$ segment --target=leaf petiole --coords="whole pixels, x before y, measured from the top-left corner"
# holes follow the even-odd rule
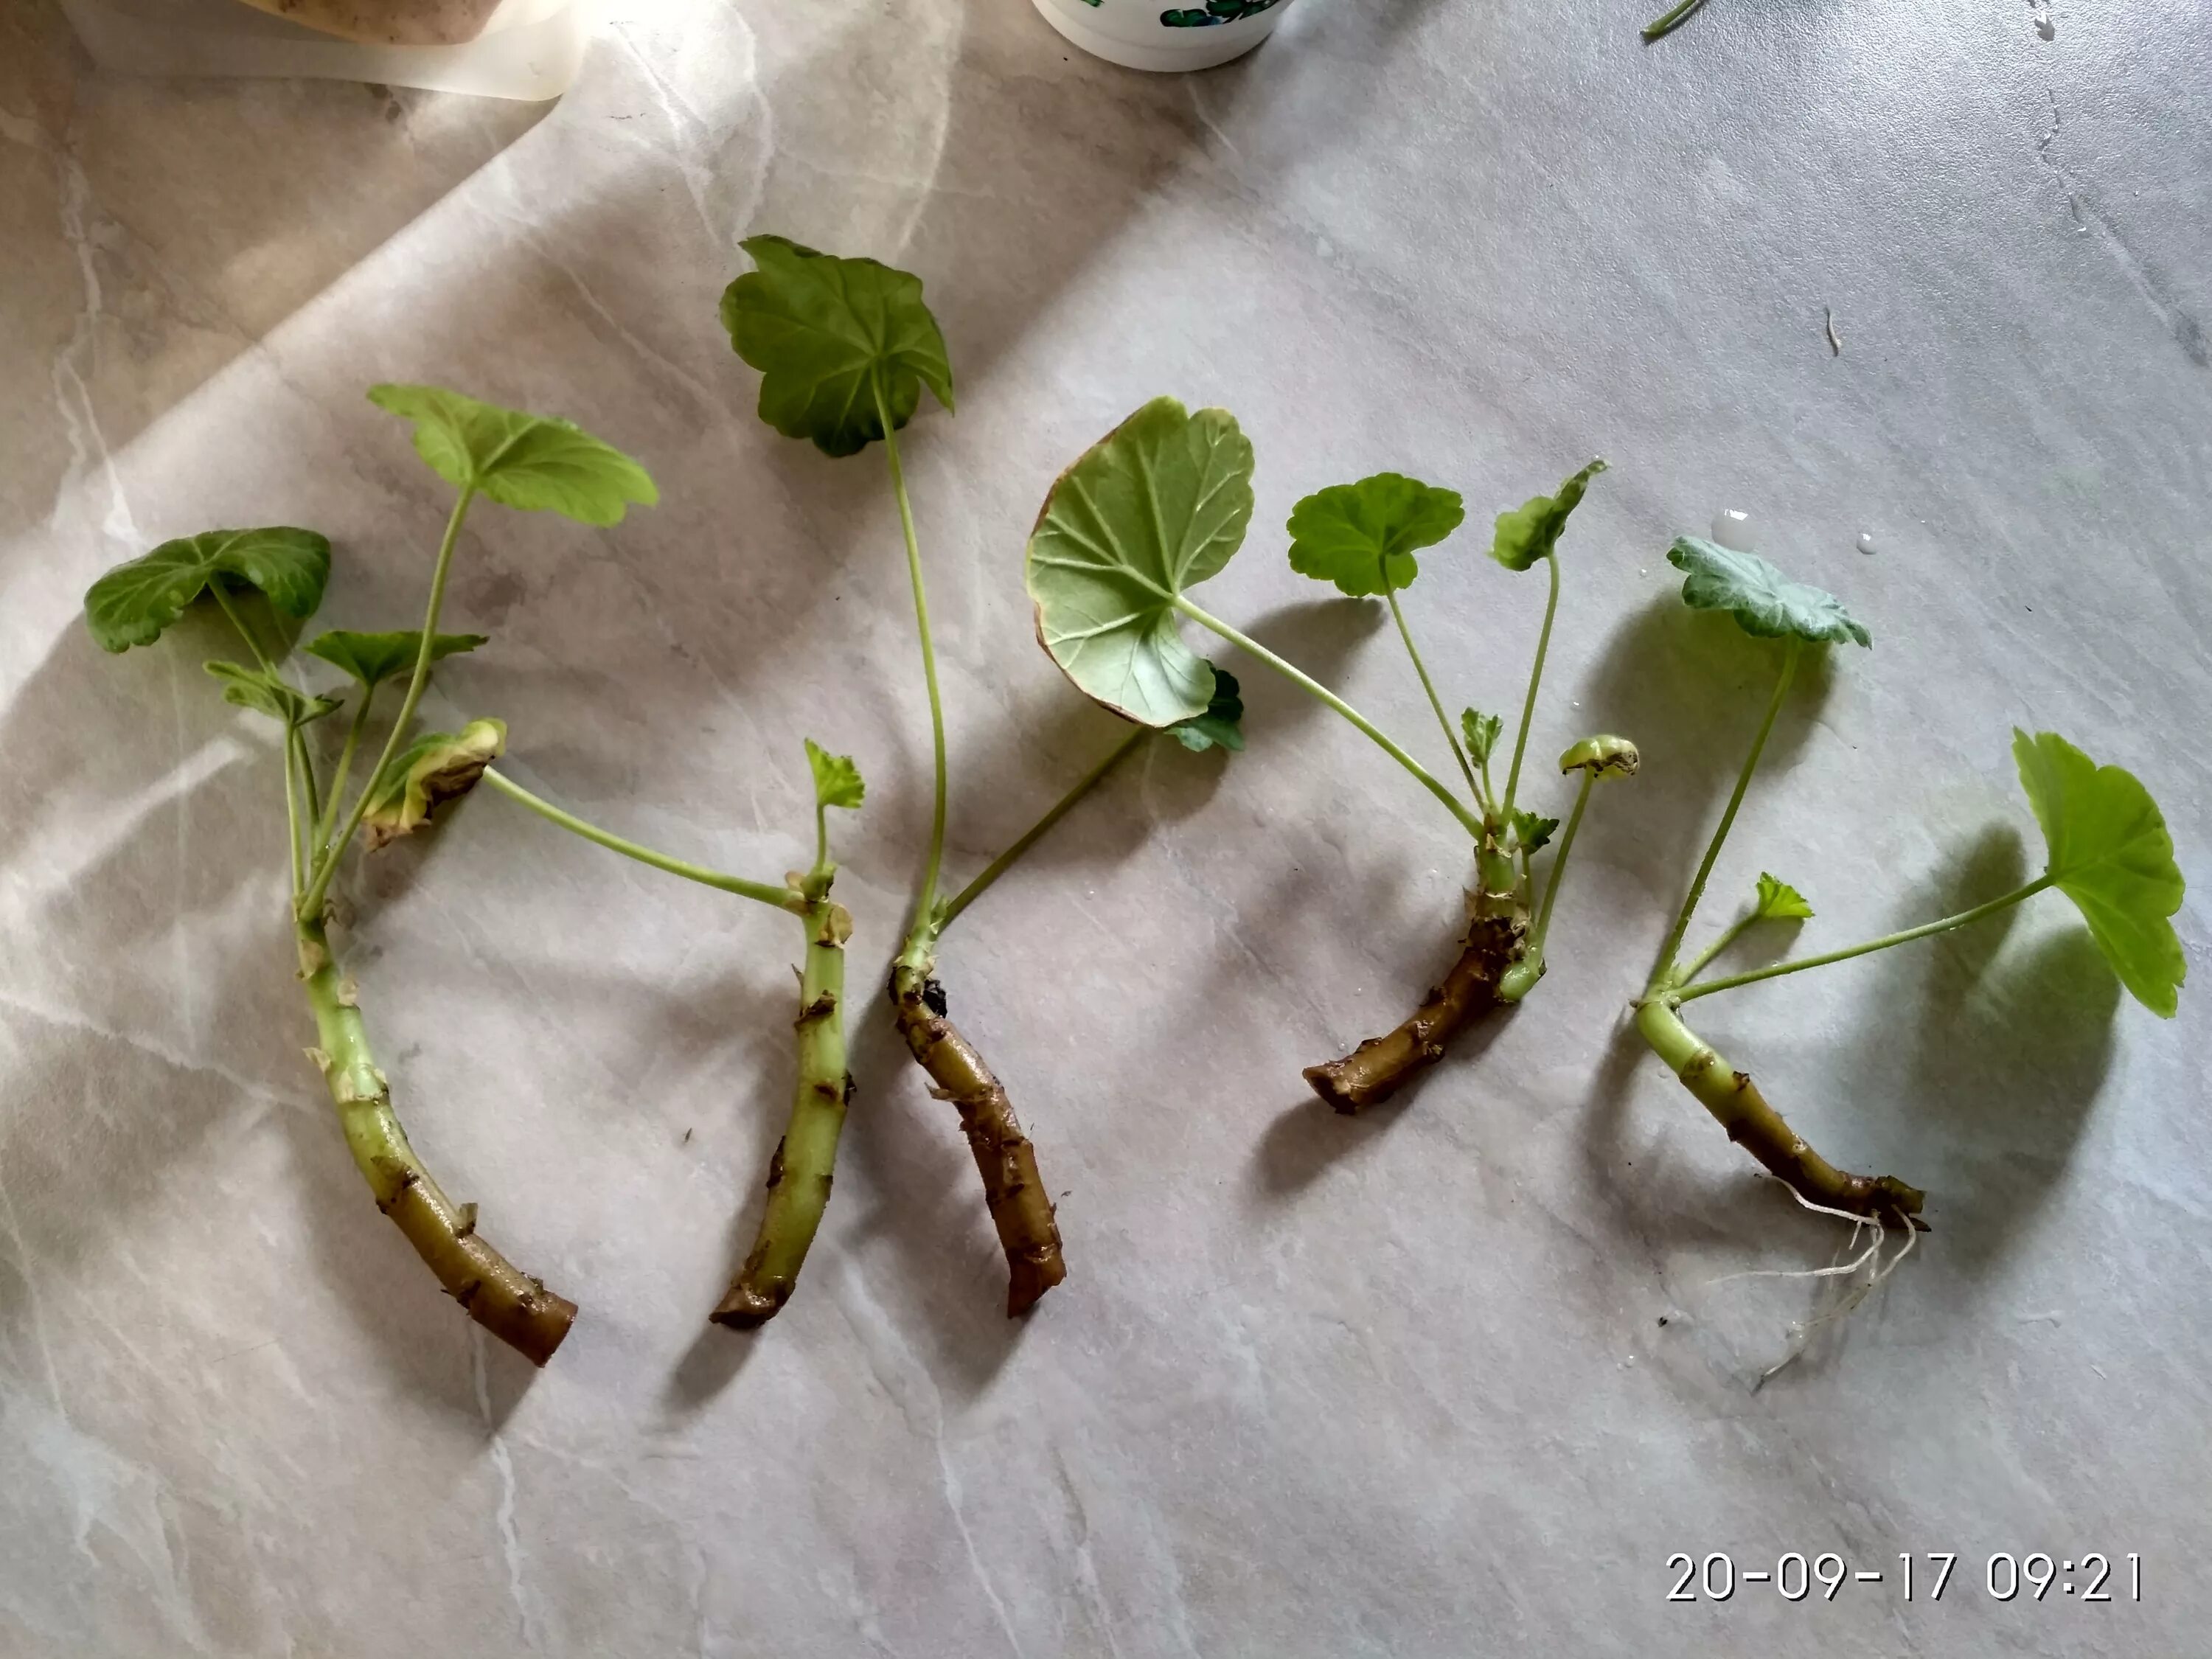
[[[1643,27],[1640,32],[1642,40],[1647,43],[1656,41],[1676,29],[1705,3],[1705,0],[1679,0],[1668,11]]]
[[[435,630],[457,539],[477,487],[471,482],[461,485],[441,543],[432,577],[417,658],[402,704],[377,763],[365,781],[339,833],[323,849],[298,908],[301,918],[312,918],[319,913],[343,852],[359,829],[386,770],[404,743],[406,732],[423,694],[434,653]]]
[[[708,887],[750,898],[777,909],[803,913],[807,907],[805,897],[788,888],[759,883],[679,860],[599,828],[543,799],[493,768],[486,768],[480,780],[558,826],[586,840],[647,866]],[[826,830],[817,865],[817,872],[826,861]]]
[[[1482,784],[1479,783],[1411,634],[1395,588],[1386,587],[1384,593],[1400,635],[1430,702],[1444,732],[1452,754],[1468,783],[1476,805],[1486,811],[1492,805]]]
[[[1814,957],[1789,961],[1679,989],[1672,994],[1672,1000],[1680,1003],[1724,990],[1844,961],[1969,925],[2027,899],[2052,885],[2055,878],[2046,873],[2002,896],[1939,920]],[[1700,967],[1711,953],[1698,960]]]
[[[1500,817],[1504,820],[1510,821],[1517,797],[1517,784],[1535,708],[1559,594],[1560,581],[1556,553],[1547,552],[1545,556],[1550,580],[1546,609],[1532,666]]]
[[[1541,962],[1552,914],[1572,848],[1596,775],[1594,770],[1583,770],[1577,794],[1565,826],[1548,876],[1547,887],[1531,933],[1528,955]]]
[[[329,787],[328,799],[317,827],[310,855],[318,864],[327,853],[344,790],[373,705],[376,688],[368,685],[362,690]]]
[[[1479,843],[1486,833],[1484,821],[1408,753],[1340,697],[1272,651],[1198,606],[1184,594],[1173,594],[1170,604],[1190,619],[1260,659],[1348,720],[1378,745],[1433,794]]]
[[[933,768],[933,799],[931,836],[912,927],[902,957],[927,951],[941,923],[935,912],[947,817],[947,757],[942,703],[917,538],[895,430],[880,374],[871,376],[893,489],[898,507],[910,580],[931,717]]]
[[[981,895],[1048,831],[1124,757],[1152,732],[1152,728],[1140,726],[1130,733],[1083,776],[1028,830],[1001,853],[946,904],[933,932],[939,936],[969,905]]]

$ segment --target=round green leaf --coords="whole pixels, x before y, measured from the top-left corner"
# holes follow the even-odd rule
[[[779,236],[760,235],[741,243],[757,267],[732,282],[721,298],[721,319],[739,357],[763,374],[757,409],[762,419],[784,435],[808,439],[832,457],[853,454],[884,434],[875,395],[880,385],[894,428],[905,426],[916,410],[924,383],[948,411],[954,404],[951,373],[943,333],[923,301],[921,279],[871,259],[830,256]]]
[[[1754,915],[1760,919],[1805,920],[1812,918],[1814,913],[1808,900],[1794,887],[1767,872],[1761,872],[1757,880]]]
[[[1177,629],[1174,601],[1185,589],[1219,572],[1241,544],[1253,513],[1253,450],[1231,415],[1216,408],[1191,412],[1170,397],[1145,405],[1073,463],[1054,484],[1027,544],[1024,573],[1041,643],[1076,686],[1111,711],[1139,723],[1164,728],[1206,714],[1215,690],[1215,672],[1184,643]]]
[[[93,584],[84,599],[87,625],[98,645],[117,653],[134,646],[151,645],[216,579],[258,588],[281,613],[300,619],[312,615],[320,604],[330,569],[330,543],[320,534],[296,527],[277,526],[241,530],[218,530],[164,543],[144,556],[110,569]]]
[[[1554,495],[1533,496],[1520,507],[1498,514],[1495,521],[1492,557],[1508,569],[1518,572],[1528,570],[1538,560],[1553,555],[1571,514],[1583,498],[1590,480],[1608,465],[1602,459],[1595,459],[1565,481]]]
[[[2183,901],[2185,885],[2162,815],[2142,782],[2120,767],[2101,766],[2054,732],[2029,735],[2015,727],[2014,752],[2022,785],[2047,843],[2046,874],[2078,906],[2097,945],[2130,994],[2161,1017],[2173,1018],[2187,969],[2185,955],[2171,921]]]
[[[1419,574],[1413,551],[1442,543],[1465,519],[1462,498],[1456,492],[1429,485],[1401,474],[1385,471],[1348,484],[1331,486],[1303,498],[1294,508],[1285,526],[1292,539],[1288,556],[1292,568],[1301,574],[1334,583],[1346,595],[1356,597],[1379,594],[1409,586]]]
[[[1810,641],[1871,645],[1871,633],[1850,615],[1839,600],[1826,591],[1787,579],[1774,565],[1756,555],[1726,548],[1700,538],[1682,536],[1669,550],[1668,559],[1686,574],[1681,598],[1691,608],[1726,611],[1746,633],[1760,637],[1796,637]]]
[[[398,674],[410,673],[420,653],[421,630],[366,633],[349,630],[328,630],[306,644],[303,650],[337,666],[369,689]],[[485,635],[436,634],[432,640],[432,660],[472,650],[488,641]]]
[[[606,527],[621,520],[629,502],[650,506],[658,502],[657,488],[640,464],[568,422],[502,408],[451,391],[428,386],[379,385],[367,394],[376,405],[412,422],[416,452],[440,476],[458,486],[472,487],[495,502],[521,510],[550,510],[582,524]]]
[[[818,806],[857,809],[862,805],[866,786],[851,757],[833,755],[808,738],[805,744]]]

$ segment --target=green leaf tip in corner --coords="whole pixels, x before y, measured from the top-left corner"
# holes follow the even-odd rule
[[[1462,737],[1472,763],[1479,767],[1488,762],[1502,733],[1503,720],[1499,715],[1482,714],[1472,708],[1462,711]]]
[[[818,805],[856,810],[863,805],[865,784],[852,757],[831,754],[809,738],[804,741]]]
[[[1762,920],[1810,920],[1815,914],[1808,901],[1794,887],[1767,872],[1761,872],[1758,878],[1754,915]]]
[[[277,611],[295,618],[309,617],[320,605],[330,571],[330,543],[319,533],[289,526],[239,530],[217,530],[163,543],[147,554],[108,570],[88,588],[83,603],[88,627],[96,643],[112,653],[153,644],[214,581],[225,580],[260,591]]]
[[[2164,817],[2145,786],[2117,765],[2100,765],[2055,732],[2030,734],[2015,728],[2014,752],[2021,782],[2047,843],[2046,875],[2076,903],[2096,944],[2130,994],[2160,1017],[2173,1018],[2187,969],[2185,955],[2170,919],[2180,908],[2185,888]]]
[[[324,632],[301,648],[339,668],[369,690],[385,680],[411,671],[420,653],[422,634],[418,629],[375,633],[335,629]],[[478,635],[441,635],[432,636],[432,661],[472,650],[488,642],[488,636]]]
[[[1834,596],[1820,588],[1791,580],[1765,558],[1692,537],[1680,537],[1668,550],[1668,561],[1686,573],[1681,599],[1692,609],[1726,611],[1746,634],[1765,638],[1795,637],[1806,641],[1871,645],[1871,635]]]
[[[1299,501],[1285,525],[1292,541],[1287,556],[1294,571],[1334,583],[1341,592],[1352,597],[1376,595],[1410,586],[1419,571],[1413,552],[1442,543],[1465,519],[1461,495],[1395,472],[1382,472],[1349,484],[1329,486]]]
[[[395,760],[381,781],[363,822],[368,850],[375,851],[428,823],[440,806],[468,793],[505,747],[506,724],[492,718],[470,720],[459,733],[434,732],[420,734]]]
[[[1640,767],[1640,751],[1631,739],[1613,734],[1596,734],[1578,742],[1560,754],[1559,765],[1562,775],[1579,770],[1586,772],[1595,778],[1635,776]]]
[[[222,683],[225,702],[267,715],[289,727],[302,726],[324,717],[341,708],[342,699],[309,696],[294,688],[274,673],[221,659],[204,662],[204,670]]]
[[[1583,498],[1591,479],[1608,466],[1602,459],[1595,459],[1565,480],[1554,495],[1533,496],[1519,507],[1496,515],[1492,556],[1509,571],[1523,572],[1553,553],[1572,513]]]
[[[1024,570],[1041,644],[1078,689],[1109,710],[1135,722],[1161,729],[1206,715],[1212,705],[1216,672],[1179,635],[1175,600],[1187,588],[1218,573],[1241,546],[1253,513],[1254,450],[1233,416],[1219,408],[1191,411],[1164,396],[1144,405],[1071,465],[1053,485],[1027,543]]]
[[[955,407],[951,371],[943,332],[923,301],[921,279],[872,259],[828,255],[778,235],[757,235],[740,243],[757,267],[730,283],[720,301],[721,319],[738,356],[763,375],[758,402],[760,418],[785,436],[809,439],[830,456],[849,456],[885,435],[876,396],[879,388],[895,430],[913,418],[924,384],[948,412]]]
[[[495,502],[520,510],[549,510],[586,526],[604,527],[620,522],[629,504],[655,505],[659,495],[651,477],[636,461],[566,420],[502,408],[452,391],[428,386],[385,384],[371,387],[367,396],[379,407],[412,423],[415,449],[430,468],[455,486],[473,489]]]
[[[1523,853],[1532,854],[1547,843],[1559,826],[1559,819],[1540,816],[1525,810],[1516,810],[1511,816],[1510,823],[1516,848]]]
[[[1180,744],[1192,752],[1202,752],[1216,747],[1232,752],[1243,751],[1246,744],[1240,726],[1244,710],[1239,682],[1231,672],[1216,665],[1212,665],[1214,678],[1212,694],[1206,713],[1166,728]]]

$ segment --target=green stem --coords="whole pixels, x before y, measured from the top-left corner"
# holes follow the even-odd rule
[[[1125,757],[1153,732],[1152,728],[1141,726],[1130,733],[1084,775],[1027,830],[1001,853],[946,905],[938,932],[940,935],[965,908],[981,895],[1048,831]]]
[[[919,960],[928,952],[940,925],[934,913],[945,834],[948,786],[946,746],[942,704],[917,537],[894,428],[883,386],[878,379],[873,386],[888,464],[901,522],[924,670],[932,726],[933,770],[933,799],[931,835],[913,923],[902,958]]]
[[[1702,970],[1760,918],[1754,908],[1747,913],[1729,927],[1682,969],[1676,977],[1676,983],[1685,985],[1692,981]]]
[[[1708,846],[1683,905],[1665,942],[1652,982],[1655,987],[1668,981],[1674,970],[1676,955],[1744,798],[1784,700],[1795,676],[1802,642],[1794,635],[1786,642],[1783,666],[1771,696],[1721,819]]]
[[[1662,38],[1674,30],[1705,3],[1705,0],[1679,0],[1677,3],[1660,16],[1644,26],[1640,32],[1642,39],[1648,43]]]
[[[231,623],[258,665],[265,672],[275,673],[273,664],[246,623],[242,616],[222,587],[221,579],[216,577],[209,582],[208,589],[215,597],[219,607]]]
[[[1182,594],[1175,594],[1171,601],[1175,607],[1191,619],[1263,662],[1345,718],[1373,741],[1431,792],[1479,843],[1484,838],[1484,821],[1405,750],[1337,695],[1270,650],[1200,607]]]
[[[1595,780],[1594,771],[1583,769],[1578,793],[1566,824],[1547,879],[1547,883],[1531,935],[1528,955],[1541,960],[1553,910]]]
[[[307,878],[307,865],[302,842],[300,803],[295,767],[299,745],[296,729],[288,728],[283,761],[287,832],[292,900],[296,907],[301,896]]]
[[[347,781],[370,713],[375,688],[365,688],[362,690],[330,785],[325,809],[317,825],[311,855],[319,863],[327,851]]]
[[[1386,598],[1403,642],[1456,761],[1477,805],[1486,809],[1490,804],[1462,748],[1412,635],[1395,589],[1388,589]]]
[[[363,820],[386,770],[399,750],[426,686],[433,659],[435,632],[455,545],[476,488],[466,483],[460,489],[441,543],[434,568],[416,660],[403,702],[382,752],[359,793],[340,831],[325,849],[299,908],[303,917],[318,915],[341,858]]]
[[[1547,605],[1524,702],[1524,706],[1510,767],[1501,817],[1510,822],[1517,796],[1517,786],[1546,660],[1559,594],[1559,574],[1555,554],[1547,554],[1549,585]]]
[[[2051,886],[2054,878],[2047,873],[2007,894],[1959,913],[1922,925],[1818,956],[1781,963],[1675,991],[1673,1000],[1678,1003],[1751,983],[1779,977],[1846,960],[1969,925],[2028,898]]]
[[[802,902],[791,889],[753,881],[679,860],[599,828],[541,799],[496,769],[486,768],[482,781],[558,826],[586,840],[647,866],[711,888],[743,896],[780,910],[800,908]]]

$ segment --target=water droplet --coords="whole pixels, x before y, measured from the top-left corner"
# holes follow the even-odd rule
[[[1871,555],[1876,553],[1878,544],[1875,538],[1871,532],[1863,531],[1858,533],[1856,543],[1857,549],[1862,554]]]
[[[1753,527],[1750,515],[1747,512],[1733,509],[1723,509],[1715,514],[1711,526],[1711,539],[1720,545],[1735,550],[1747,552],[1754,550]]]

